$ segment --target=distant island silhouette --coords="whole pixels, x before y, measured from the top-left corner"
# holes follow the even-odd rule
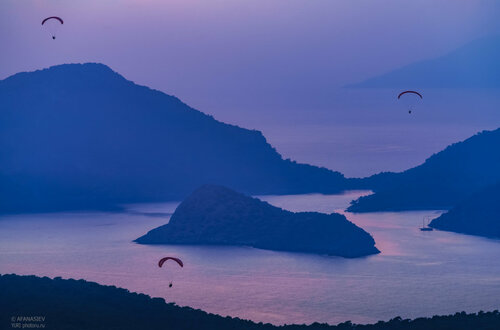
[[[163,298],[152,298],[144,294],[133,293],[124,289],[81,280],[27,276],[9,274],[0,276],[0,291],[2,295],[0,302],[0,325],[2,329],[12,328],[13,323],[44,325],[46,329],[83,330],[117,329],[126,330],[138,329],[230,330],[238,329],[255,330],[298,330],[302,329],[313,330],[352,330],[356,329],[371,330],[421,330],[438,329],[461,330],[480,329],[491,330],[500,328],[500,315],[498,311],[467,314],[463,312],[447,316],[434,316],[430,318],[418,318],[414,320],[406,320],[398,317],[386,322],[381,321],[370,325],[357,325],[348,321],[335,326],[326,324],[314,323],[310,325],[293,325],[275,326],[271,324],[257,323],[235,317],[224,317],[188,307],[180,307],[172,303],[166,303]],[[23,316],[29,317],[38,316],[44,317],[39,321],[22,321]],[[17,316],[21,316],[21,321],[17,321]]]
[[[500,87],[500,46],[500,35],[494,35],[470,42],[447,54],[437,58],[420,61],[378,76],[370,78],[361,82],[349,85],[346,87],[363,88],[402,88],[402,86],[414,88],[496,88]]]
[[[472,194],[488,186],[500,181],[500,128],[493,131],[483,131],[461,142],[450,145],[442,151],[433,155],[422,164],[418,166],[400,173],[381,173],[367,178],[354,180],[358,186],[372,189],[375,193],[371,195],[364,196],[353,202],[347,210],[353,212],[397,211],[427,209],[447,209],[451,208]]]
[[[494,185],[486,187],[465,200],[459,203],[448,212],[433,220],[430,224],[430,226],[437,229],[482,236],[492,238],[500,238],[500,182]]]
[[[39,71],[19,73],[0,81],[0,129],[2,136],[0,140],[0,213],[12,213],[91,209],[117,210],[116,204],[127,203],[179,200],[204,183],[218,183],[250,194],[282,194],[315,192],[337,193],[347,188],[347,181],[341,173],[284,159],[266,140],[261,132],[223,123],[186,105],[177,98],[129,81],[103,64],[87,63],[60,65]]]
[[[154,229],[135,241],[142,244],[198,244],[241,245],[273,250],[314,253],[346,257],[358,257],[374,254],[379,252],[372,237],[365,231],[349,221],[343,215],[335,213],[325,214],[314,212],[301,212],[295,213],[278,208],[256,198],[249,197],[225,187],[214,185],[204,185],[194,192],[180,204],[170,219],[169,223]]]

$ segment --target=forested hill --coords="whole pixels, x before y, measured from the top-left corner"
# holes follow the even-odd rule
[[[233,245],[250,246],[263,249],[324,254],[353,258],[375,254],[380,252],[375,246],[375,242],[371,235],[351,222],[343,215],[337,213],[327,214],[315,212],[290,212],[274,206],[260,200],[217,185],[204,185],[195,191],[178,206],[168,223],[152,230],[135,241],[144,244],[170,244]]]
[[[348,210],[354,212],[389,211],[425,209],[445,209],[453,207],[459,202],[483,188],[496,183],[500,181],[500,128],[493,131],[483,131],[461,142],[450,145],[442,151],[431,156],[421,165],[400,173],[382,173],[368,178],[355,180],[360,187],[372,188],[376,194],[362,197],[352,203]]]
[[[438,229],[493,238],[500,238],[500,183],[487,187],[474,194],[454,207],[448,212],[435,219],[431,222],[430,226]]]
[[[175,97],[132,83],[103,64],[88,63],[61,65],[42,70],[17,74],[0,81],[0,206],[0,212],[54,211],[68,209],[109,208],[118,203],[162,201],[182,198],[199,186],[206,183],[221,184],[250,194],[277,194],[314,192],[335,193],[345,188],[346,180],[340,173],[283,159],[259,131],[245,129],[220,122],[209,116],[188,106]]]

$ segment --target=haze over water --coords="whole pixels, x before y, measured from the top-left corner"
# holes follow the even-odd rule
[[[115,285],[214,313],[279,324],[325,322],[333,324],[348,320],[360,323],[387,320],[396,316],[413,317],[453,313],[464,310],[470,312],[498,309],[498,297],[500,293],[500,241],[439,231],[422,232],[418,229],[425,215],[437,216],[441,211],[385,213],[345,214],[350,219],[373,235],[381,254],[360,259],[348,259],[310,254],[276,252],[243,247],[195,246],[148,246],[135,244],[131,241],[151,229],[168,221],[168,215],[159,215],[173,212],[178,203],[132,205],[129,213],[70,213],[0,216],[0,274],[8,273],[82,279],[109,285]],[[353,192],[341,195],[260,196],[274,205],[294,211],[311,211],[330,212],[343,210],[351,200],[364,192]],[[166,255],[176,255],[184,261],[185,267],[158,268],[157,260]],[[170,280],[174,283],[173,288],[167,288]]]

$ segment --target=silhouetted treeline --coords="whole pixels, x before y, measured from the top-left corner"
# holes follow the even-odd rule
[[[236,318],[224,317],[185,307],[180,307],[158,298],[152,298],[143,294],[132,293],[127,290],[110,286],[105,286],[82,280],[64,280],[60,278],[51,279],[44,277],[11,275],[0,275],[0,329],[10,329],[13,317],[43,316],[46,329],[82,330],[117,329],[124,330],[135,329],[224,330],[238,330],[242,329],[255,330],[299,330],[303,329],[312,330],[320,329],[343,330],[361,329],[372,330],[427,330],[431,329],[454,330],[487,330],[500,329],[500,315],[498,311],[474,314],[459,313],[448,316],[435,316],[431,318],[420,318],[413,320],[405,320],[397,318],[387,322],[380,322],[370,325],[357,325],[347,322],[334,326],[323,324],[274,326],[270,324],[256,323]]]

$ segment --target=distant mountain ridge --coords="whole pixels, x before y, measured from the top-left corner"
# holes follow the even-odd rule
[[[500,88],[500,82],[500,36],[497,35],[475,40],[447,54],[437,58],[417,62],[378,76],[370,78],[364,81],[346,86],[346,87],[363,88],[404,88],[408,89],[417,88]]]
[[[422,164],[418,166],[400,173],[383,173],[366,178],[353,180],[360,187],[368,187],[376,192],[372,195],[364,196],[353,202],[347,211],[354,212],[393,211],[427,209],[448,209],[479,190],[500,181],[500,128],[493,131],[484,131],[461,142],[450,145],[442,151],[433,155]]]
[[[337,213],[327,214],[315,212],[290,212],[271,205],[256,198],[253,198],[224,187],[215,185],[204,185],[196,190],[178,206],[168,223],[150,231],[135,241],[142,244],[163,244],[240,245],[272,250],[325,254],[352,258],[374,254],[381,252],[375,246],[375,242],[369,233],[347,220],[345,216]]]
[[[210,183],[221,184],[251,194],[274,194],[315,192],[334,193],[346,188],[346,179],[340,173],[283,159],[266,140],[261,132],[223,123],[190,107],[174,97],[130,82],[103,64],[87,63],[61,65],[42,70],[16,74],[0,82],[0,212],[30,212],[96,208],[113,209],[117,203],[144,202],[181,199],[201,184]]]

